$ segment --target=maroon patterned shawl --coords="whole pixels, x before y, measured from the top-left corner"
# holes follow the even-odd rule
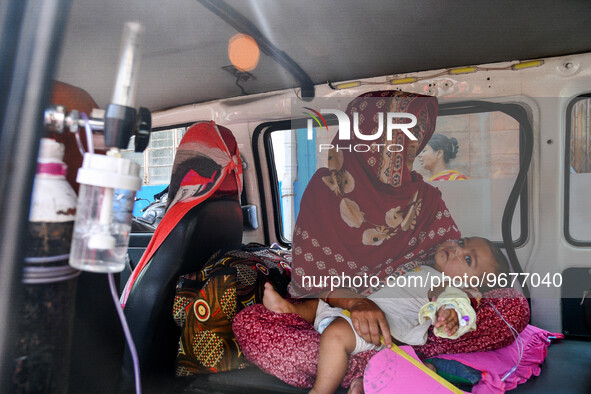
[[[304,193],[294,232],[292,293],[296,296],[319,293],[320,277],[331,276],[368,277],[364,283],[340,283],[345,287],[353,286],[365,294],[370,293],[369,275],[382,279],[394,272],[397,267],[409,261],[427,259],[436,245],[448,239],[458,238],[460,234],[443,201],[439,190],[423,181],[420,175],[408,169],[405,163],[414,161],[414,157],[421,151],[434,132],[438,106],[436,98],[397,91],[380,91],[363,94],[351,102],[346,111],[353,124],[353,112],[359,113],[359,130],[364,135],[375,134],[382,115],[384,131],[381,138],[373,142],[358,138],[352,131],[350,141],[341,141],[337,135],[331,145],[347,146],[357,144],[372,145],[368,152],[330,149],[329,153],[328,168],[321,168],[313,176]],[[417,117],[417,125],[410,130],[418,140],[418,148],[414,152],[410,138],[397,128],[393,133],[392,140],[387,140],[385,112],[410,113]],[[393,144],[403,145],[404,149],[399,152],[391,152],[385,147]],[[410,119],[394,119],[394,123],[408,123]],[[400,150],[394,147],[389,150]]]

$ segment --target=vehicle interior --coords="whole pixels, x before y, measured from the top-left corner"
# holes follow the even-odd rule
[[[304,190],[317,169],[328,165],[325,147],[339,131],[335,117],[326,116],[327,124],[312,123],[310,114],[330,107],[344,111],[350,101],[363,93],[380,90],[398,90],[438,97],[439,107],[436,132],[456,139],[459,149],[452,167],[469,178],[460,182],[433,181],[462,233],[486,237],[502,248],[515,274],[512,286],[527,295],[531,313],[530,324],[565,337],[552,341],[539,376],[525,377],[512,393],[591,393],[591,283],[591,109],[591,1],[474,1],[229,0],[102,0],[7,0],[1,10],[0,180],[0,392],[132,393],[137,385],[133,364],[140,364],[142,391],[148,393],[301,393],[307,390],[291,386],[251,365],[233,371],[174,377],[180,330],[171,317],[178,276],[199,271],[217,250],[228,251],[252,243],[291,252],[294,228]],[[30,249],[29,220],[40,140],[50,135],[64,143],[69,181],[83,162],[74,137],[72,111],[86,112],[90,125],[107,119],[115,99],[114,88],[123,64],[124,25],[130,21],[139,23],[134,95],[130,105],[141,113],[120,154],[138,166],[142,183],[136,194],[125,266],[115,277],[119,297],[141,259],[164,213],[179,142],[193,123],[212,121],[232,131],[240,154],[243,185],[234,195],[195,206],[180,220],[142,271],[124,309],[139,361],[125,339],[105,274],[86,272],[67,280],[68,290],[47,289],[42,281],[31,290],[22,280],[25,257]],[[33,373],[34,363],[25,368],[14,345],[29,335],[17,321],[37,313],[28,297],[36,297],[59,306],[50,318],[34,323],[41,328],[60,323],[70,334],[51,338],[61,348],[64,364],[56,363],[48,376]],[[98,152],[110,145],[97,126],[91,137]],[[52,112],[56,105],[61,105],[65,132],[48,131],[61,112]],[[432,175],[420,158],[414,169],[427,179]],[[52,352],[39,346],[45,357]]]

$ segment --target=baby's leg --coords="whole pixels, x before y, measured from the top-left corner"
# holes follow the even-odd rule
[[[263,300],[263,305],[269,310],[278,313],[296,313],[308,322],[313,323],[316,316],[316,310],[318,306],[318,299],[310,299],[298,304],[293,304],[280,296],[268,281],[265,285]]]
[[[348,355],[355,351],[356,339],[352,326],[344,319],[337,317],[325,330],[322,334],[320,339],[318,367],[316,380],[310,393],[334,393],[339,386],[345,376],[348,364]]]

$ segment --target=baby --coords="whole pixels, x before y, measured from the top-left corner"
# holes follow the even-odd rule
[[[461,290],[449,287],[430,290],[427,277],[444,274],[450,277],[470,278],[476,276],[480,279],[487,273],[508,273],[508,263],[499,248],[486,239],[474,237],[445,242],[436,249],[433,266],[422,265],[419,270],[408,272],[405,277],[419,276],[420,280],[413,281],[417,286],[403,288],[393,287],[384,287],[367,298],[352,298],[351,293],[342,288],[327,294],[323,300],[311,299],[299,304],[293,304],[282,298],[275,292],[270,284],[266,284],[263,303],[268,309],[278,313],[296,313],[314,325],[316,330],[321,333],[317,378],[310,393],[332,393],[337,389],[345,375],[348,363],[348,355],[381,348],[379,341],[380,334],[388,333],[383,338],[384,344],[389,347],[393,340],[400,344],[421,345],[426,342],[428,328],[433,324],[436,335],[454,339],[476,328],[476,315],[467,295]],[[378,319],[379,333],[363,318],[359,319],[343,314],[343,310],[361,311],[376,309],[376,305],[385,314],[385,320]],[[352,384],[349,392],[363,392],[358,380]]]

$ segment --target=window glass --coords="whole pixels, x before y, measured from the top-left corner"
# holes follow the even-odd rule
[[[578,98],[569,108],[570,129],[566,131],[570,134],[570,148],[567,152],[568,178],[566,182],[568,186],[567,239],[576,243],[582,242],[587,243],[591,242],[591,210],[588,202],[591,191],[591,98]]]
[[[498,242],[502,241],[501,222],[505,206],[519,170],[519,122],[512,117],[500,111],[463,114],[445,115],[445,112],[438,117],[434,136],[425,149],[415,162],[414,169],[423,175],[424,179],[441,190],[443,199],[462,233],[467,236],[481,236]],[[520,204],[518,203],[513,219],[512,228],[513,241],[518,241],[521,235],[520,214]],[[446,164],[441,158],[447,155],[449,160]],[[455,155],[451,154],[449,148],[450,144]]]
[[[457,148],[455,158],[449,160],[444,169],[430,165],[428,158],[419,158],[415,161],[414,170],[420,173],[427,180],[442,191],[443,198],[463,234],[471,236],[481,236],[496,241],[502,241],[501,222],[505,205],[519,171],[520,134],[518,121],[501,111],[458,114],[450,114],[440,111],[435,134],[455,139]],[[316,169],[327,166],[327,152],[318,153],[319,144],[329,144],[338,130],[337,126],[329,126],[327,131],[317,131],[313,140],[306,140],[307,130],[281,130],[272,132],[270,146],[273,150],[274,166],[277,182],[276,191],[281,213],[280,221],[284,239],[290,242],[302,195],[306,185]],[[521,218],[520,205],[518,202],[512,225],[513,241],[519,240],[521,236]],[[455,178],[454,182],[441,180]]]
[[[134,152],[135,144],[135,137],[130,138],[130,144],[127,149],[122,151],[123,157],[127,158],[139,164],[141,168],[140,172],[145,186],[152,185],[167,185],[170,179],[174,157],[179,144],[186,131],[186,128],[176,128],[172,129],[151,132],[149,145],[142,154]]]
[[[454,151],[455,156],[445,163],[445,170],[451,173],[457,172],[465,175],[470,179],[502,179],[509,178],[514,180],[519,170],[519,122],[512,117],[502,112],[496,111],[471,114],[447,115],[440,115],[437,120],[437,125],[434,135],[438,134],[444,136],[451,142],[455,138]],[[415,163],[414,169],[423,175],[426,181],[438,175],[433,173],[433,167],[419,159]],[[445,141],[437,143],[437,136],[435,136],[428,145],[446,149]],[[448,180],[451,176],[442,175],[441,180]]]
[[[121,152],[123,157],[130,160],[134,162],[140,166],[140,177],[142,180],[145,179],[144,172],[145,165],[144,160],[144,156],[139,153],[135,153],[135,136],[131,136],[129,145],[127,149]]]
[[[150,225],[150,227],[144,227],[150,230],[157,225],[163,213],[163,209],[161,209],[164,204],[154,200],[154,195],[159,193],[167,187],[170,181],[173,163],[177,148],[187,129],[183,127],[151,132],[150,141],[148,146],[143,153],[137,153],[134,151],[135,147],[135,137],[132,137],[128,149],[122,151],[122,156],[133,161],[140,166],[140,175],[142,179],[142,187],[136,194],[136,202],[134,206],[133,215],[136,219],[142,220]]]

